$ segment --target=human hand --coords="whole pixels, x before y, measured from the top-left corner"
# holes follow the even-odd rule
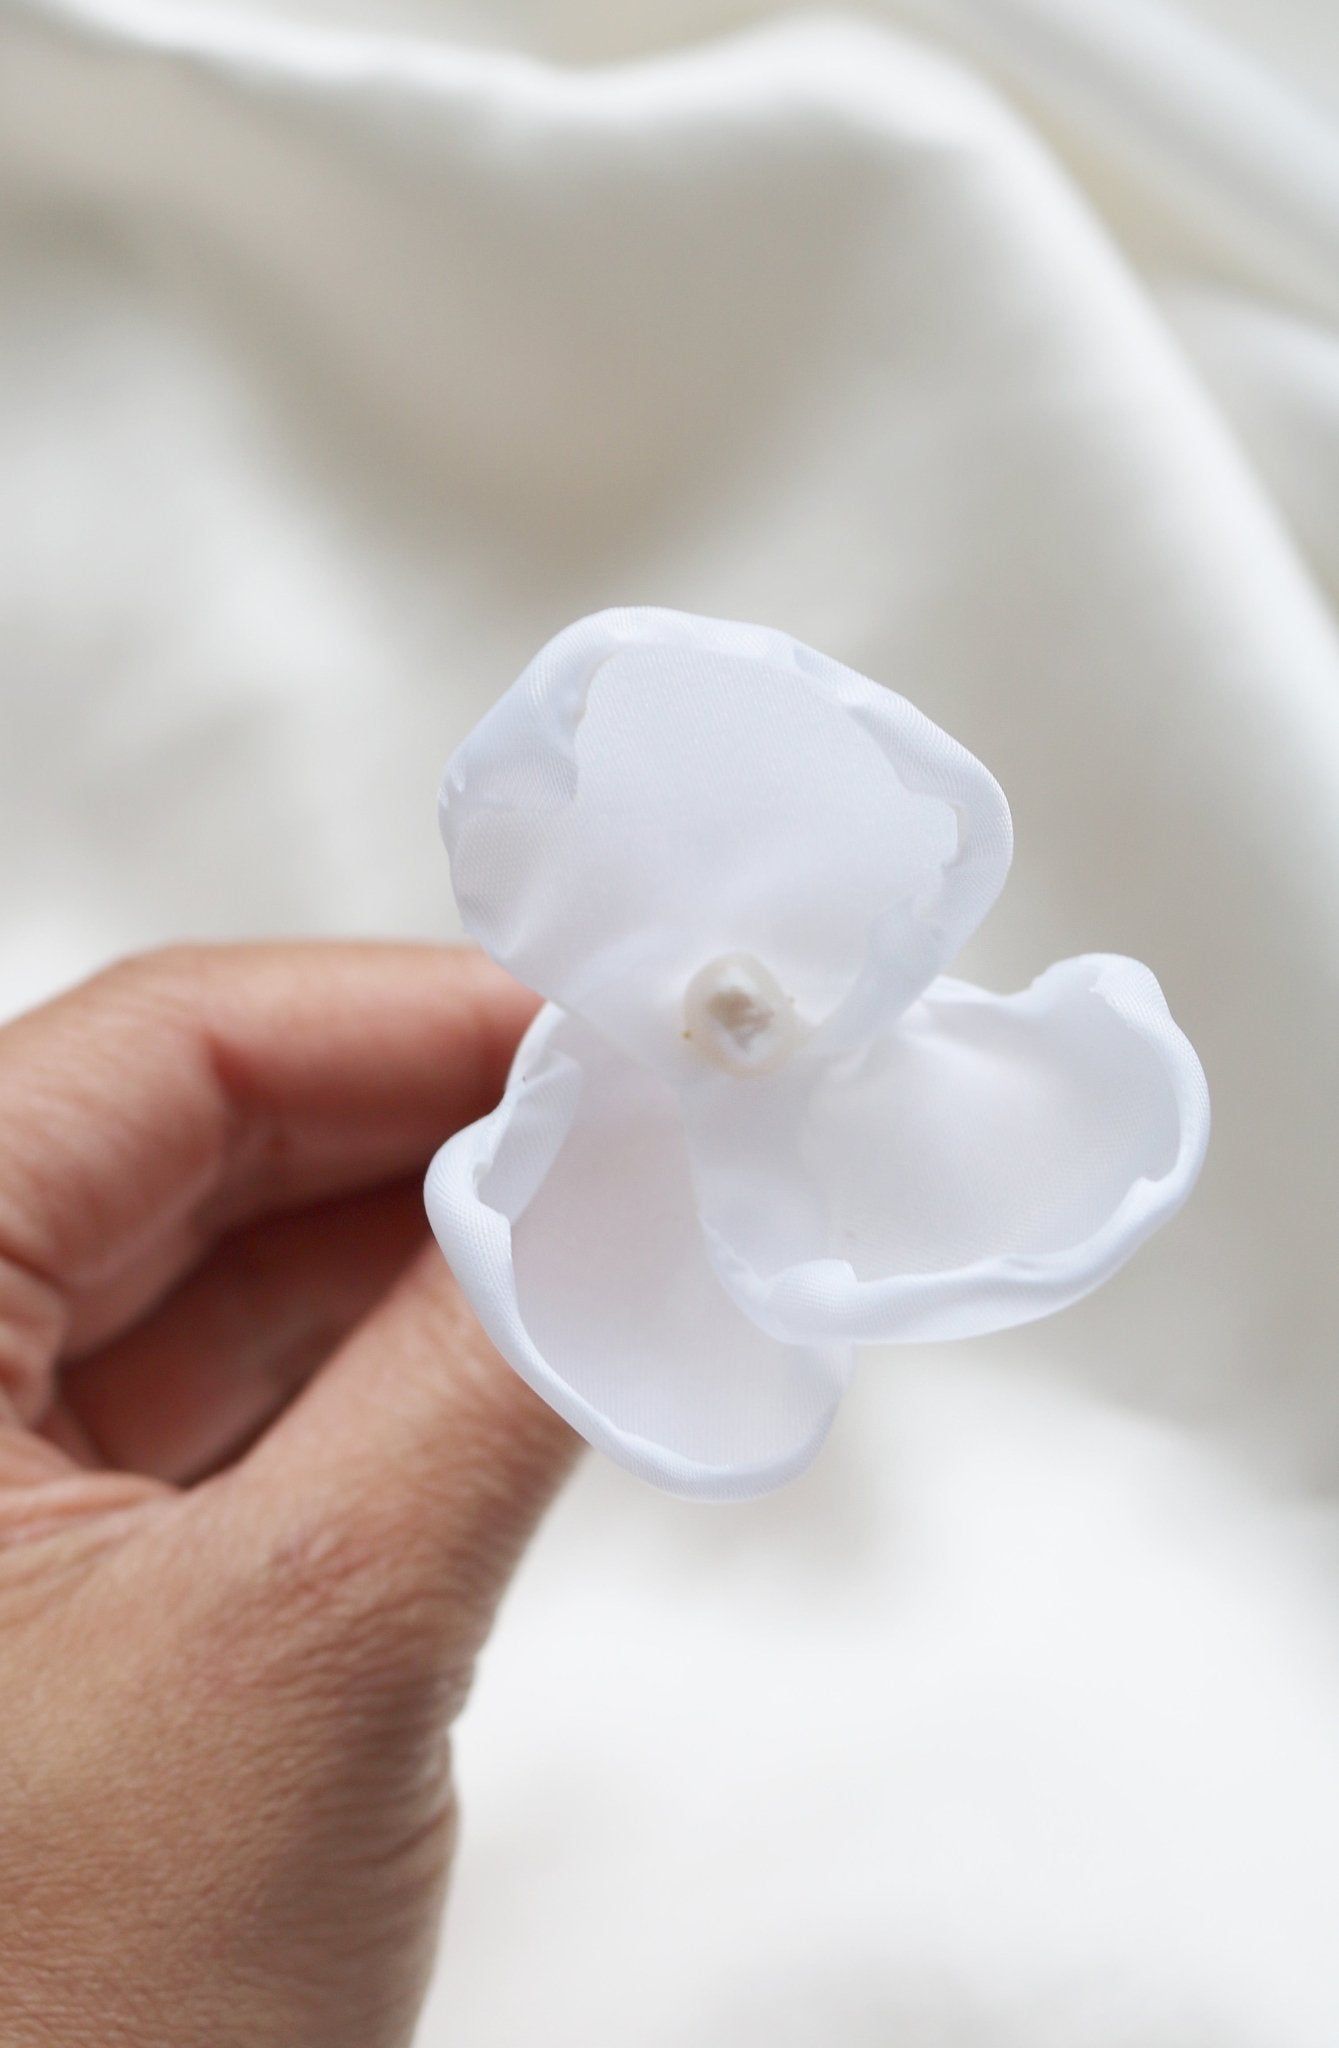
[[[429,1971],[454,1826],[447,1733],[513,1564],[577,1451],[577,1439],[493,1353],[423,1225],[420,1177],[434,1144],[495,1101],[531,999],[478,956],[426,948],[317,945],[176,950],[121,965],[0,1032],[0,2037],[8,2048],[384,2048],[409,2040]]]

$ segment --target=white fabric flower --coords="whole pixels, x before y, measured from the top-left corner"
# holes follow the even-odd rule
[[[1181,1203],[1196,1178],[1208,1134],[1208,1096],[1200,1066],[1148,969],[1126,958],[1093,954],[1054,965],[1020,995],[998,998],[942,974],[997,896],[1011,860],[1011,823],[1002,791],[977,761],[902,698],[775,631],[655,610],[615,610],[576,623],[549,644],[457,750],[442,785],[442,826],[464,924],[495,959],[549,999],[519,1048],[502,1103],[437,1153],[425,1190],[433,1230],[490,1337],[519,1373],[591,1442],[652,1482],[687,1497],[746,1498],[783,1482],[815,1456],[851,1376],[855,1343],[971,1336],[1061,1309],[1099,1284]]]

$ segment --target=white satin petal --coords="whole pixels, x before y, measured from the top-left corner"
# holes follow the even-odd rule
[[[1066,1306],[1097,1286],[1184,1200],[1198,1175],[1208,1137],[1208,1096],[1201,1068],[1148,969],[1124,957],[1092,955],[1057,963],[1020,994],[1004,999],[946,978],[859,1053],[820,1072],[802,1093],[797,1079],[719,1092],[709,1116],[693,1117],[691,1145],[705,1228],[718,1270],[740,1305],[776,1336],[792,1342],[922,1340],[970,1336],[1031,1320]]]
[[[804,1468],[820,1448],[852,1369],[847,1346],[792,1347],[765,1334],[736,1308],[713,1274],[698,1227],[684,1143],[672,1095],[656,1077],[550,1005],[526,1035],[499,1109],[447,1142],[430,1167],[425,1196],[432,1227],[487,1333],[520,1375],[587,1439],[640,1476],[683,1497],[745,1499],[780,1484]]]
[[[902,1008],[952,957],[997,896],[1010,863],[1011,835],[1006,801],[984,767],[902,698],[775,631],[655,610],[615,610],[582,621],[553,639],[456,752],[442,785],[442,822],[463,922],[489,952],[519,977],[682,1084],[701,1068],[683,1033],[684,990],[705,965],[722,955],[752,955],[793,1000],[802,1025],[818,1027],[853,997],[855,1022]]]

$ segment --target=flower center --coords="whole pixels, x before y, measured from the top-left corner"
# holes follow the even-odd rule
[[[684,1037],[706,1062],[737,1077],[771,1073],[793,1053],[809,1033],[796,1014],[794,1002],[763,964],[747,953],[729,953],[707,964],[690,981],[684,994]]]

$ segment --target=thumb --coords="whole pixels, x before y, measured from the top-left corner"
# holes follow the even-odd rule
[[[252,1520],[291,1562],[294,1549],[321,1557],[323,1579],[334,1562],[385,1587],[386,1599],[467,1657],[479,1647],[524,1546],[583,1447],[575,1432],[514,1373],[486,1338],[435,1243],[429,1242],[378,1306],[361,1322],[234,1473]]]

